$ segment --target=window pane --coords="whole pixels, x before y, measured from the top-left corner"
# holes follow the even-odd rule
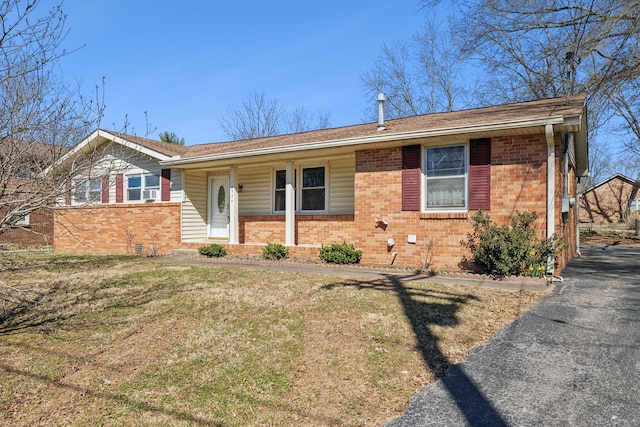
[[[446,207],[465,207],[465,177],[461,178],[428,179],[427,184],[427,208]]]
[[[302,188],[316,188],[321,187],[322,189],[325,185],[325,177],[324,179],[325,172],[324,167],[319,167],[315,168],[307,168],[302,171],[303,177]]]
[[[160,184],[159,175],[145,175],[145,189],[150,189],[157,188],[159,189]]]
[[[325,192],[324,188],[320,189],[302,189],[302,210],[325,210]]]
[[[466,171],[465,146],[454,146],[452,147],[445,147],[431,148],[427,149],[427,177],[435,177],[455,175],[463,175]]]
[[[275,188],[278,189],[284,189],[286,184],[286,171],[284,170],[278,170],[277,172],[276,170],[275,181]]]
[[[141,189],[139,188],[135,188],[131,189],[131,188],[127,190],[128,201],[129,200],[141,200]]]
[[[141,177],[139,176],[129,176],[127,180],[128,182],[128,188],[141,188]]]
[[[87,186],[85,181],[81,180],[75,180],[74,183],[74,197],[75,201],[80,202],[86,202],[86,190]]]
[[[276,190],[275,192],[274,209],[276,211],[284,211],[285,209],[285,191],[283,190]]]
[[[134,201],[141,200],[141,188],[142,180],[140,175],[127,176],[127,200]]]
[[[101,179],[94,179],[89,182],[89,200],[92,202],[98,201],[101,199],[102,187],[102,183]]]

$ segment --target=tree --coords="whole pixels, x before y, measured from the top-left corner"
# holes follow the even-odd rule
[[[65,33],[65,17],[60,6],[49,8],[41,5],[40,0],[0,0],[0,235],[12,228],[20,226],[21,220],[38,209],[52,209],[54,201],[65,194],[67,181],[72,174],[85,170],[92,156],[87,154],[86,160],[74,162],[61,168],[50,169],[51,165],[68,151],[69,147],[79,141],[95,123],[90,117],[100,118],[102,107],[74,94],[55,71],[58,60],[68,53],[61,48]]]
[[[299,106],[289,114],[277,98],[267,98],[263,91],[253,91],[244,99],[240,105],[231,105],[226,114],[221,120],[221,126],[227,135],[233,140],[253,139],[278,135],[288,132],[293,133],[316,129],[327,128],[329,124],[328,115],[318,114],[314,122],[314,115],[308,112],[304,105]]]
[[[329,114],[324,114],[320,113],[314,114],[307,110],[304,105],[299,105],[290,113],[286,114],[286,125],[287,133],[298,133],[316,129],[325,129],[329,127]]]
[[[383,45],[382,50],[372,69],[361,76],[360,80],[367,100],[373,99],[377,93],[384,93],[387,98],[385,114],[390,118],[399,118],[437,112],[450,111],[469,104],[467,99],[472,92],[469,88],[473,86],[473,82],[464,83],[462,77],[464,62],[457,47],[451,41],[455,32],[455,23],[450,20],[450,30],[447,32],[440,30],[432,20],[426,24],[422,31],[410,38]],[[371,109],[367,115],[371,120],[376,118],[376,109]]]
[[[607,170],[610,159],[602,143],[595,143],[597,134],[604,135],[607,131],[599,132],[600,128],[609,124],[624,122],[624,128],[617,126],[620,137],[626,139],[628,147],[640,155],[640,128],[638,120],[640,85],[640,0],[562,0],[551,2],[540,0],[484,0],[473,3],[466,11],[460,39],[462,52],[477,59],[487,74],[486,89],[486,99],[517,101],[562,96],[580,92],[588,93],[590,139],[592,148],[590,169],[595,174]],[[593,176],[593,180],[604,178]]]
[[[470,2],[455,1],[447,4],[447,8],[458,7],[450,22],[452,46],[444,50],[454,52],[459,69],[453,75],[478,78],[466,89],[467,99],[474,108],[491,104],[557,97],[583,92],[588,94],[590,139],[592,143],[600,127],[623,122],[625,127],[616,126],[631,147],[640,155],[640,125],[638,127],[640,58],[640,0],[559,0],[551,2],[544,0],[477,0]],[[386,60],[382,63],[387,76],[379,72],[385,83],[409,81],[397,69],[410,70],[419,63],[416,54],[406,55],[397,47],[388,52],[386,45],[383,50],[385,58],[402,58],[409,62]],[[432,83],[422,83],[427,75],[438,75],[438,64],[447,64],[446,56],[433,49],[431,64],[412,77],[408,91],[400,93],[403,100],[417,100]],[[431,12],[443,2],[437,0],[420,1],[425,11]],[[428,28],[424,32],[428,40],[432,38],[433,30]],[[593,161],[607,160],[598,156],[591,156]],[[368,91],[379,87],[368,82]],[[421,108],[420,113],[429,112],[428,108]],[[417,89],[412,82],[421,82]],[[610,133],[603,130],[600,135]],[[442,93],[439,98],[446,99]]]
[[[185,145],[185,139],[183,138],[178,137],[174,132],[164,131],[163,133],[159,134],[159,136],[160,140],[167,143],[171,143],[179,145]]]

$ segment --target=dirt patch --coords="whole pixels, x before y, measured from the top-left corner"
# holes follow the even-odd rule
[[[605,234],[587,233],[583,233],[580,237],[581,244],[594,245],[611,245],[634,246],[640,246],[640,237],[629,234],[631,233],[619,234]]]

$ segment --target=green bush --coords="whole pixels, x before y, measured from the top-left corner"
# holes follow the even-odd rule
[[[353,244],[348,244],[344,242],[340,244],[323,245],[320,250],[320,258],[326,262],[338,264],[355,264],[359,262],[362,255],[362,250],[356,250]]]
[[[273,243],[269,243],[263,248],[262,255],[264,259],[271,260],[278,260],[286,258],[289,254],[289,251],[281,244]]]
[[[222,257],[226,256],[226,249],[222,245],[214,243],[208,246],[200,247],[198,250],[200,254],[209,257]]]
[[[467,236],[467,241],[462,243],[472,252],[472,261],[479,270],[483,273],[501,276],[516,275],[527,275],[541,278],[546,272],[547,260],[554,252],[555,245],[553,239],[547,239],[539,240],[535,230],[532,225],[536,218],[536,214],[531,212],[517,212],[511,221],[510,226],[498,226],[491,219],[489,215],[479,210],[471,219],[472,226],[474,231]]]

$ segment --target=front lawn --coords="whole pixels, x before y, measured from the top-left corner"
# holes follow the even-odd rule
[[[244,269],[232,267],[180,265],[155,262],[133,257],[74,257],[45,254],[9,261],[0,257],[1,280],[7,285],[17,285],[33,303],[4,303],[0,316],[0,425],[22,425],[249,426],[253,425],[298,426],[379,425],[399,415],[411,394],[443,373],[447,363],[455,363],[542,298],[540,294],[408,282],[402,283],[389,279],[357,280],[319,275]]]

